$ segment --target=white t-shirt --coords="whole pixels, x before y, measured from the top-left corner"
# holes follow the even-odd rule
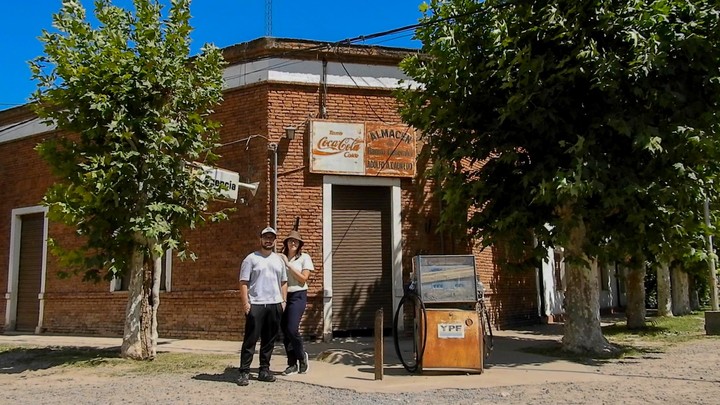
[[[281,289],[282,283],[288,281],[287,272],[283,259],[277,254],[272,252],[266,257],[256,251],[250,254],[244,259],[242,263],[239,277],[240,281],[248,281],[248,297],[250,304],[272,304],[281,303],[283,300]]]
[[[300,272],[304,270],[314,271],[314,266],[311,257],[307,254],[303,252],[299,257],[295,257],[289,260],[290,266]],[[288,269],[288,292],[295,292],[309,289],[306,282],[301,284],[294,276],[294,272]]]

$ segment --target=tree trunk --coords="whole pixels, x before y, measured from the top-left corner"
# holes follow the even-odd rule
[[[627,302],[626,311],[627,329],[641,329],[645,327],[645,317],[646,313],[645,298],[645,287],[644,283],[646,270],[643,262],[627,267],[626,280],[626,290]]]
[[[677,316],[686,315],[690,313],[688,277],[687,273],[678,265],[674,265],[671,271],[672,289],[673,314]]]
[[[157,319],[157,313],[160,302],[160,285],[162,273],[162,256],[158,256],[153,246],[151,246],[151,252],[153,252],[153,266],[151,296],[151,343],[150,354],[151,358],[155,358],[156,354],[158,336],[157,327],[158,324]]]
[[[699,294],[697,288],[697,284],[695,280],[695,277],[688,274],[688,278],[689,300],[689,306],[692,311],[696,311],[700,309]]]
[[[670,275],[669,265],[665,262],[662,262],[657,268],[657,284],[658,316],[672,316],[672,307]]]
[[[130,266],[130,281],[128,291],[128,299],[126,311],[123,340],[121,348],[121,356],[137,360],[154,360],[156,350],[153,344],[151,331],[153,322],[151,298],[151,276],[145,258],[145,251],[142,245],[136,244],[133,251]]]
[[[599,306],[599,277],[597,261],[593,260],[589,266],[580,264],[575,260],[566,264],[567,289],[565,295],[565,313],[564,336],[562,340],[563,350],[579,353],[606,353],[614,350],[613,346],[603,337],[600,321]],[[579,222],[572,230],[567,251],[571,257],[587,259],[586,255],[581,251],[585,237],[585,228],[583,223]]]

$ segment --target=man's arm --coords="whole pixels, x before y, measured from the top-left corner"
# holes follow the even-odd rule
[[[241,279],[240,284],[240,298],[243,310],[246,315],[249,314],[251,308],[249,300],[248,291],[248,282],[246,281],[242,281]]]

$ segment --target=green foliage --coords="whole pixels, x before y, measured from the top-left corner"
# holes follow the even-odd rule
[[[653,261],[664,257],[685,255],[699,257],[703,244],[702,204],[706,197],[717,199],[718,144],[718,109],[720,102],[720,14],[712,2],[679,0],[633,1],[588,0],[551,2],[521,1],[431,0],[416,37],[423,42],[422,53],[404,60],[401,67],[421,87],[399,92],[403,119],[423,132],[432,149],[435,175],[440,180],[444,225],[466,224],[485,246],[501,243],[512,245],[527,257],[545,255],[545,247],[569,245],[570,231],[582,223],[587,230],[580,254],[604,260],[622,260],[627,257]],[[528,247],[528,233],[534,236],[537,248]],[[567,251],[569,262],[582,259]]]
[[[158,2],[150,0],[134,0],[135,13],[111,5],[111,0],[96,0],[94,13],[100,25],[94,28],[86,19],[86,12],[78,1],[64,0],[60,11],[53,18],[54,31],[43,31],[44,55],[30,62],[33,76],[39,83],[34,96],[37,114],[47,122],[55,124],[60,130],[36,147],[60,181],[49,188],[44,198],[51,219],[73,226],[86,243],[75,250],[53,245],[53,251],[62,254],[62,263],[70,269],[83,271],[87,279],[109,278],[126,270],[132,246],[142,246],[147,258],[153,253],[162,254],[168,248],[178,250],[182,257],[189,251],[180,230],[195,227],[208,220],[226,217],[223,212],[208,212],[209,201],[221,191],[213,182],[188,167],[189,162],[213,163],[218,157],[213,153],[219,125],[208,118],[222,98],[222,56],[217,48],[207,44],[200,55],[189,59],[190,0],[173,0],[165,18]]]

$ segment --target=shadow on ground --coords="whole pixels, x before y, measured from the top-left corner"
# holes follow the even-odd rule
[[[548,329],[541,333],[533,333],[531,328],[526,338],[523,334],[514,333],[510,336],[493,336],[493,347],[485,361],[485,368],[492,368],[493,366],[516,367],[549,363],[561,360],[556,356],[525,352],[525,348],[538,348],[551,352],[555,349],[560,350],[559,340],[561,335],[548,334]],[[309,354],[311,359],[332,364],[339,364],[359,367],[360,371],[374,372],[375,356],[374,342],[372,338],[353,338],[351,339],[334,339],[330,342],[307,343],[305,347]],[[414,365],[416,361],[413,339],[408,337],[399,338],[399,355],[396,349],[392,337],[385,337],[383,345],[383,363],[385,370],[391,374],[395,373],[394,368],[403,373],[408,373],[402,367],[401,357],[406,364]],[[273,355],[284,356],[284,350],[276,350]],[[561,331],[561,327],[552,329]],[[476,355],[480,355],[479,347]]]
[[[103,349],[91,347],[59,347],[18,348],[14,348],[4,351],[0,351],[0,374],[16,374],[28,371],[33,371],[49,369],[55,367],[81,365],[93,366],[107,363],[110,359],[119,358],[119,347]]]
[[[194,376],[191,378],[195,380],[216,382],[229,383],[235,384],[239,376],[239,372],[237,367],[226,367],[222,373],[216,374],[202,373]]]

